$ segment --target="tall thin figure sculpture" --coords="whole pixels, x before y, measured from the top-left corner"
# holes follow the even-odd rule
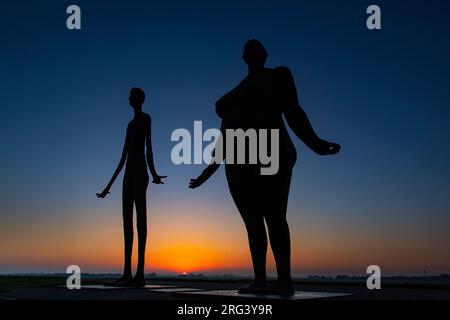
[[[266,50],[259,41],[252,39],[245,44],[243,58],[248,67],[248,75],[232,90],[221,98],[216,104],[216,111],[222,119],[222,136],[225,141],[225,129],[256,129],[279,130],[279,169],[275,175],[261,175],[262,163],[252,164],[231,164],[226,162],[225,170],[229,188],[233,199],[245,223],[254,270],[255,279],[249,286],[239,289],[240,293],[291,295],[295,293],[292,283],[290,262],[290,235],[286,216],[292,169],[296,161],[296,151],[285,126],[283,114],[291,130],[311,149],[321,155],[329,155],[339,153],[340,145],[320,139],[314,131],[305,113],[299,104],[293,76],[287,67],[266,68],[265,63],[268,56]],[[271,286],[267,285],[266,268],[267,238],[264,221],[267,225],[270,241],[276,264],[278,279]],[[212,162],[197,179],[191,179],[189,188],[195,188],[201,185],[216,171],[220,164]],[[250,149],[247,143],[245,149],[247,156]],[[236,154],[235,150],[225,150],[225,154],[230,151]]]
[[[126,162],[125,174],[123,179],[122,202],[124,237],[124,271],[123,276],[112,284],[115,286],[127,286],[140,287],[145,286],[144,272],[147,231],[146,192],[149,179],[147,169],[147,164],[153,177],[153,183],[158,184],[163,184],[162,179],[168,176],[158,176],[154,165],[151,136],[151,118],[149,114],[142,112],[142,108],[145,98],[145,94],[143,90],[139,88],[134,88],[130,89],[129,104],[134,110],[134,118],[129,122],[126,133],[125,143],[120,161],[110,181],[107,186],[101,193],[97,193],[97,197],[104,198],[109,192],[112,185]],[[131,267],[133,240],[134,235],[133,230],[133,206],[136,206],[136,214],[138,238],[138,261],[136,274],[133,279]]]

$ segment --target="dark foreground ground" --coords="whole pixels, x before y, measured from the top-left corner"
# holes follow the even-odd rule
[[[39,276],[0,276],[0,300],[167,300],[178,301],[211,300],[218,299],[213,297],[193,296],[176,294],[172,293],[152,292],[145,289],[97,290],[88,289],[70,290],[64,287],[67,280],[63,277]],[[324,298],[330,300],[450,300],[450,286],[440,284],[422,284],[391,282],[382,282],[382,290],[368,290],[364,282],[340,281],[327,281],[301,280],[296,282],[295,287],[297,291],[320,292],[351,293],[347,297]],[[175,278],[171,279],[148,279],[147,284],[163,285],[214,290],[229,290],[236,289],[245,284],[245,281],[231,280],[214,280],[182,279]],[[105,284],[113,280],[106,279],[90,279],[82,281],[82,285],[95,284]],[[237,302],[240,298],[226,298]]]

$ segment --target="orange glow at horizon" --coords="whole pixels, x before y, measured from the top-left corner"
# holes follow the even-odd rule
[[[67,265],[78,264],[84,272],[121,272],[123,264],[123,236],[120,212],[106,208],[97,214],[79,213],[69,216],[53,216],[44,220],[41,216],[30,219],[26,225],[14,220],[6,220],[1,229],[0,254],[0,268],[22,266],[54,272],[64,272]],[[202,273],[207,272],[252,274],[251,260],[244,227],[239,216],[224,212],[212,217],[205,208],[197,208],[190,211],[173,206],[163,214],[149,216],[146,262],[146,272],[168,273]],[[320,221],[308,221],[308,228],[295,228],[302,225],[296,221],[290,221],[292,241],[292,265],[293,273],[325,273],[340,270],[354,270],[363,273],[368,265],[375,263],[392,270],[424,270],[420,267],[424,261],[428,261],[427,270],[449,269],[450,263],[445,248],[433,247],[434,239],[417,241],[418,237],[410,237],[410,241],[400,240],[395,232],[385,232],[382,240],[375,232],[371,233],[366,230],[354,230],[350,233],[328,226]],[[272,274],[275,270],[272,255],[269,249],[268,256],[268,269]],[[136,266],[137,250],[137,239],[135,238],[133,252],[133,266]]]
[[[69,219],[58,216],[52,217],[51,221],[44,221],[38,217],[24,225],[11,221],[9,228],[2,232],[2,242],[0,246],[1,267],[19,265],[33,265],[38,267],[53,266],[62,269],[72,264],[78,265],[87,272],[92,269],[121,272],[123,264],[123,235],[121,218],[116,209],[111,213],[106,210],[95,215],[87,213]],[[205,218],[201,213],[172,208],[170,212],[149,218],[146,257],[146,272],[164,272],[183,273],[229,270],[251,270],[246,236],[239,220],[234,223],[221,223],[212,218]],[[133,246],[133,267],[137,262],[137,235],[136,230]],[[110,224],[104,224],[104,215],[108,215]]]

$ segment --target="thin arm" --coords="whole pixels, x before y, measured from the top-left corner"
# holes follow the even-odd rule
[[[292,74],[288,68],[281,68],[282,76],[281,82],[286,88],[282,88],[284,95],[284,115],[289,126],[298,138],[302,140],[309,148],[316,152],[317,151],[322,140],[317,136],[305,112],[299,103],[295,83]]]
[[[213,162],[207,166],[202,172],[200,176],[198,178],[203,181],[205,181],[207,180],[216,172],[220,165],[220,163],[215,163]]]
[[[205,181],[209,179],[217,170],[220,166],[225,156],[222,149],[222,151],[218,154],[222,155],[221,159],[217,158],[216,155],[216,148],[219,146],[223,147],[225,144],[225,130],[222,122],[220,132],[221,130],[221,135],[216,142],[214,149],[212,153],[211,163],[205,168],[197,179],[204,182]],[[218,143],[219,140],[222,143]]]
[[[117,177],[121,171],[126,161],[128,152],[128,129],[127,132],[123,150],[122,153],[121,158],[117,167],[110,181],[107,186],[108,191],[109,190],[113,184]]]
[[[151,126],[151,118],[149,118],[149,122],[146,139],[146,157],[148,166],[152,176],[154,179],[158,177],[154,164],[152,146]]]

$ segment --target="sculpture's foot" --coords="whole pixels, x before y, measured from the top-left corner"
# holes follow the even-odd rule
[[[285,297],[289,297],[294,295],[295,293],[294,287],[290,281],[281,281],[277,280],[268,287],[266,295],[267,294],[271,294],[280,296]]]
[[[118,279],[111,283],[107,284],[106,285],[106,286],[121,287],[129,287],[132,280],[131,276],[122,276],[122,277]]]
[[[146,286],[145,280],[143,276],[135,276],[129,283],[129,285],[132,287],[141,288]]]
[[[264,282],[253,282],[249,285],[245,287],[239,288],[238,291],[239,294],[253,294],[262,295],[266,294],[268,287],[267,288],[267,284],[264,280]]]

